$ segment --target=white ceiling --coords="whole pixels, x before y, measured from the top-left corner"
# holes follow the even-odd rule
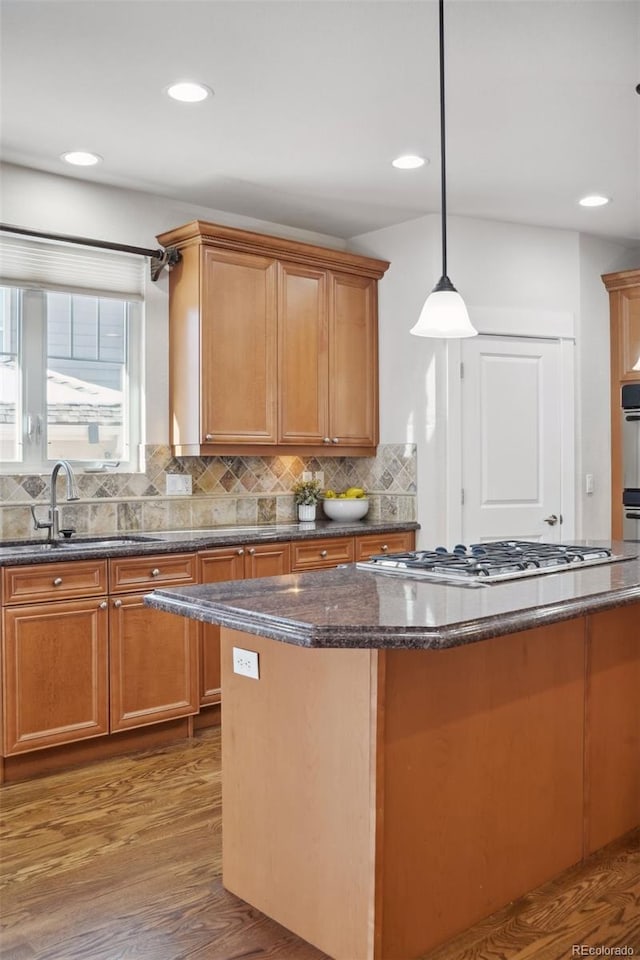
[[[134,188],[197,204],[346,238],[439,210],[437,8],[432,0],[2,0],[2,146],[5,161],[97,182]],[[447,61],[447,158],[449,213],[563,228],[627,240],[640,238],[640,74],[640,0],[447,0],[445,7]],[[216,95],[200,105],[179,105],[162,94],[168,82],[188,77],[212,86]],[[79,169],[63,164],[58,155],[70,149],[90,149],[105,158],[99,168]],[[389,164],[397,154],[413,151],[431,157],[431,164],[417,171],[399,172]],[[575,201],[589,191],[611,196],[610,206],[585,211]]]

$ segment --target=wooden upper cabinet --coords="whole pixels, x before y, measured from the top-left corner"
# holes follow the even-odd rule
[[[329,425],[328,410],[327,278],[325,272],[293,264],[281,264],[279,270],[278,298],[279,376],[279,438],[282,443],[299,445],[323,443],[328,434]]]
[[[203,374],[201,401],[202,442],[246,444],[251,443],[275,443],[277,434],[276,405],[277,342],[276,335],[276,264],[273,259],[247,254],[205,247],[202,251],[201,369]]]
[[[157,237],[162,246],[178,248],[182,258],[170,273],[170,405],[171,443],[177,455],[292,453],[343,455],[373,455],[378,438],[377,281],[388,267],[388,262],[279,238],[196,221]]]
[[[378,375],[376,282],[368,278],[333,273],[330,286],[329,371],[330,420],[329,433],[332,445],[372,447],[378,443]]]
[[[613,382],[616,386],[622,381],[640,381],[640,269],[605,275],[603,279],[610,296],[611,350]]]

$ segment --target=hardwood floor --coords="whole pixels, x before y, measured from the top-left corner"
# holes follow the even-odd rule
[[[1,960],[327,960],[324,955],[224,890],[221,883],[220,731],[210,730],[193,740],[122,759],[113,759],[72,771],[4,787],[0,793],[2,817],[0,884],[2,916]],[[564,960],[576,956],[573,947],[629,947],[640,957],[640,830],[559,878],[511,905],[429,955],[424,960]]]

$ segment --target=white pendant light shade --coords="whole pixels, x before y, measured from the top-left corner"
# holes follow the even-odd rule
[[[436,290],[430,293],[424,304],[416,324],[411,328],[410,333],[416,336],[448,339],[473,337],[477,335],[477,331],[472,325],[463,299],[456,290]]]
[[[439,68],[440,90],[440,156],[441,180],[442,276],[426,300],[416,324],[411,328],[410,333],[416,336],[446,339],[473,337],[478,333],[472,325],[464,302],[447,275],[447,209],[446,186],[445,79],[444,50],[444,0],[439,0]]]

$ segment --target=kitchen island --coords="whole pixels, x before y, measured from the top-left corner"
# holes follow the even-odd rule
[[[472,588],[371,573],[350,566],[327,572],[154,591],[145,601],[152,607],[223,625],[223,885],[337,960],[408,960],[420,955],[640,824],[640,561],[630,560]],[[259,654],[258,680],[233,672],[233,648]],[[615,544],[615,553],[637,554],[632,545]]]

